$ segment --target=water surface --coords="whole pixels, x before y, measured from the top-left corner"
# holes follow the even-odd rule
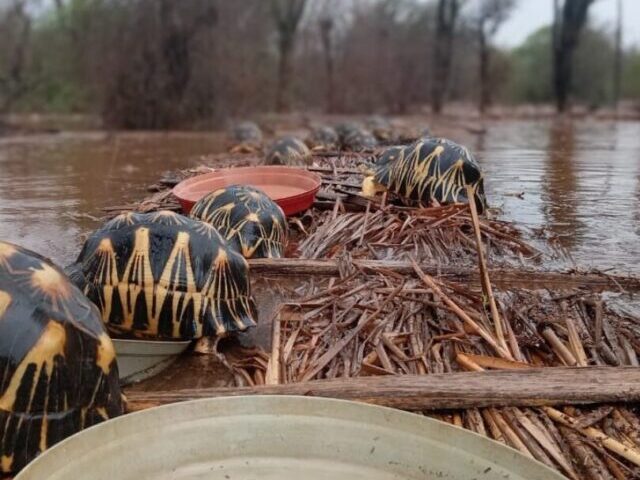
[[[503,217],[533,229],[544,229],[556,235],[581,267],[595,267],[623,273],[640,273],[640,122],[606,122],[511,121],[490,123],[485,135],[474,135],[455,129],[432,127],[437,134],[448,136],[469,146],[479,159],[485,172],[490,203],[503,209]],[[50,257],[63,266],[74,259],[86,235],[99,224],[90,216],[101,216],[103,207],[127,203],[146,195],[146,187],[155,181],[164,171],[198,165],[202,155],[223,152],[224,138],[218,134],[149,134],[68,133],[53,135],[0,138],[0,238],[22,245]]]

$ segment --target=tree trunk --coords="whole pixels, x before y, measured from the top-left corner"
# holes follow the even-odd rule
[[[333,28],[333,23],[331,19],[323,19],[320,23],[321,38],[322,42],[326,79],[326,111],[332,114],[335,110],[334,74],[334,61],[332,40],[331,36]]]
[[[23,96],[29,88],[24,77],[25,64],[27,60],[27,50],[30,42],[32,29],[32,21],[23,3],[19,2],[14,6],[13,21],[21,26],[15,45],[15,49],[8,53],[10,58],[6,78],[0,77],[0,85],[3,91],[0,91],[0,113],[8,112],[13,104]]]
[[[554,85],[556,100],[557,112],[564,112],[568,108],[572,86],[573,60],[575,49],[578,43],[580,33],[586,22],[588,9],[593,0],[565,0],[560,16],[558,12],[558,1],[554,0],[553,50],[554,80]]]
[[[487,106],[489,106],[490,102],[489,72],[490,64],[490,52],[487,44],[487,40],[483,25],[481,25],[479,31],[479,73],[480,85],[479,110],[481,114],[485,113]]]
[[[445,100],[452,61],[454,28],[458,12],[458,0],[439,0],[438,4],[436,25],[434,42],[435,48],[433,60],[433,79],[431,95],[431,101],[432,111],[437,114],[441,113]]]
[[[623,14],[622,0],[618,0],[617,5],[617,24],[615,38],[615,55],[614,60],[613,83],[613,105],[617,111],[620,94],[621,82],[622,60],[622,12]]]
[[[556,101],[556,105],[557,111],[561,113],[566,111],[568,102],[569,88],[571,84],[571,76],[572,72],[571,65],[573,52],[567,51],[563,49],[556,49],[556,53],[554,59],[554,82]]]
[[[276,102],[276,108],[278,112],[287,112],[290,108],[290,91],[292,67],[292,62],[293,40],[284,33],[279,42],[279,55],[278,78],[278,82]]]

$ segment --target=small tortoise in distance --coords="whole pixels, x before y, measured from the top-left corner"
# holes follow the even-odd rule
[[[286,136],[277,140],[267,153],[265,160],[265,165],[292,166],[309,166],[312,162],[312,154],[306,144],[297,138],[292,136]]]
[[[370,151],[374,149],[378,144],[376,139],[370,131],[362,129],[356,129],[358,130],[353,130],[346,134],[342,141],[342,149],[355,152]]]
[[[369,118],[366,123],[367,127],[378,141],[386,143],[396,140],[396,136],[393,127],[391,123],[387,118],[377,115],[376,115]]]
[[[258,125],[253,122],[245,121],[237,124],[232,127],[229,133],[233,144],[229,151],[232,153],[255,153],[261,148],[263,141],[263,135],[261,130]]]
[[[325,126],[314,128],[306,140],[306,144],[314,151],[334,151],[338,149],[340,142],[339,136],[333,128]]]

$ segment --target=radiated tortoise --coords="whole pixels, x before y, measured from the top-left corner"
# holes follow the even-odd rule
[[[242,253],[245,258],[279,258],[283,256],[287,238],[287,229],[286,218],[281,208],[262,191],[253,187],[241,185],[233,185],[215,191],[207,195],[197,202],[190,214],[192,218],[206,222],[217,229],[231,247]]]
[[[82,429],[123,413],[114,346],[102,323],[98,309],[69,280],[62,271],[48,260],[35,253],[14,245],[0,241],[0,431],[2,438],[0,445],[0,474],[15,472],[47,448]]]
[[[363,195],[372,197],[378,191],[389,190],[403,199],[427,206],[435,204],[468,203],[466,186],[471,186],[478,211],[482,212],[486,206],[482,172],[476,160],[466,148],[450,140],[439,138],[424,138],[408,146],[400,147],[392,147],[386,150],[378,157],[370,175],[366,176],[363,182]]]
[[[255,326],[255,307],[250,290],[248,264],[242,256],[229,246],[216,229],[205,223],[168,211],[144,214],[126,213],[112,219],[88,238],[77,260],[73,279],[99,308],[111,334],[127,338],[182,339],[218,336]]]

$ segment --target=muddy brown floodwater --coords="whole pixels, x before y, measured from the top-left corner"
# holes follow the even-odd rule
[[[580,266],[605,269],[619,273],[640,273],[640,122],[581,121],[572,123],[547,121],[511,121],[490,123],[485,134],[475,135],[431,125],[434,132],[468,145],[480,161],[485,172],[487,189],[492,206],[501,207],[505,218],[530,228],[544,228],[560,237],[561,242]],[[155,134],[66,133],[65,134],[0,138],[0,239],[16,243],[50,257],[59,264],[66,265],[75,258],[85,237],[98,224],[90,216],[102,216],[101,208],[141,198],[146,194],[146,187],[167,170],[197,165],[202,155],[223,152],[225,142],[220,134],[185,133]]]

